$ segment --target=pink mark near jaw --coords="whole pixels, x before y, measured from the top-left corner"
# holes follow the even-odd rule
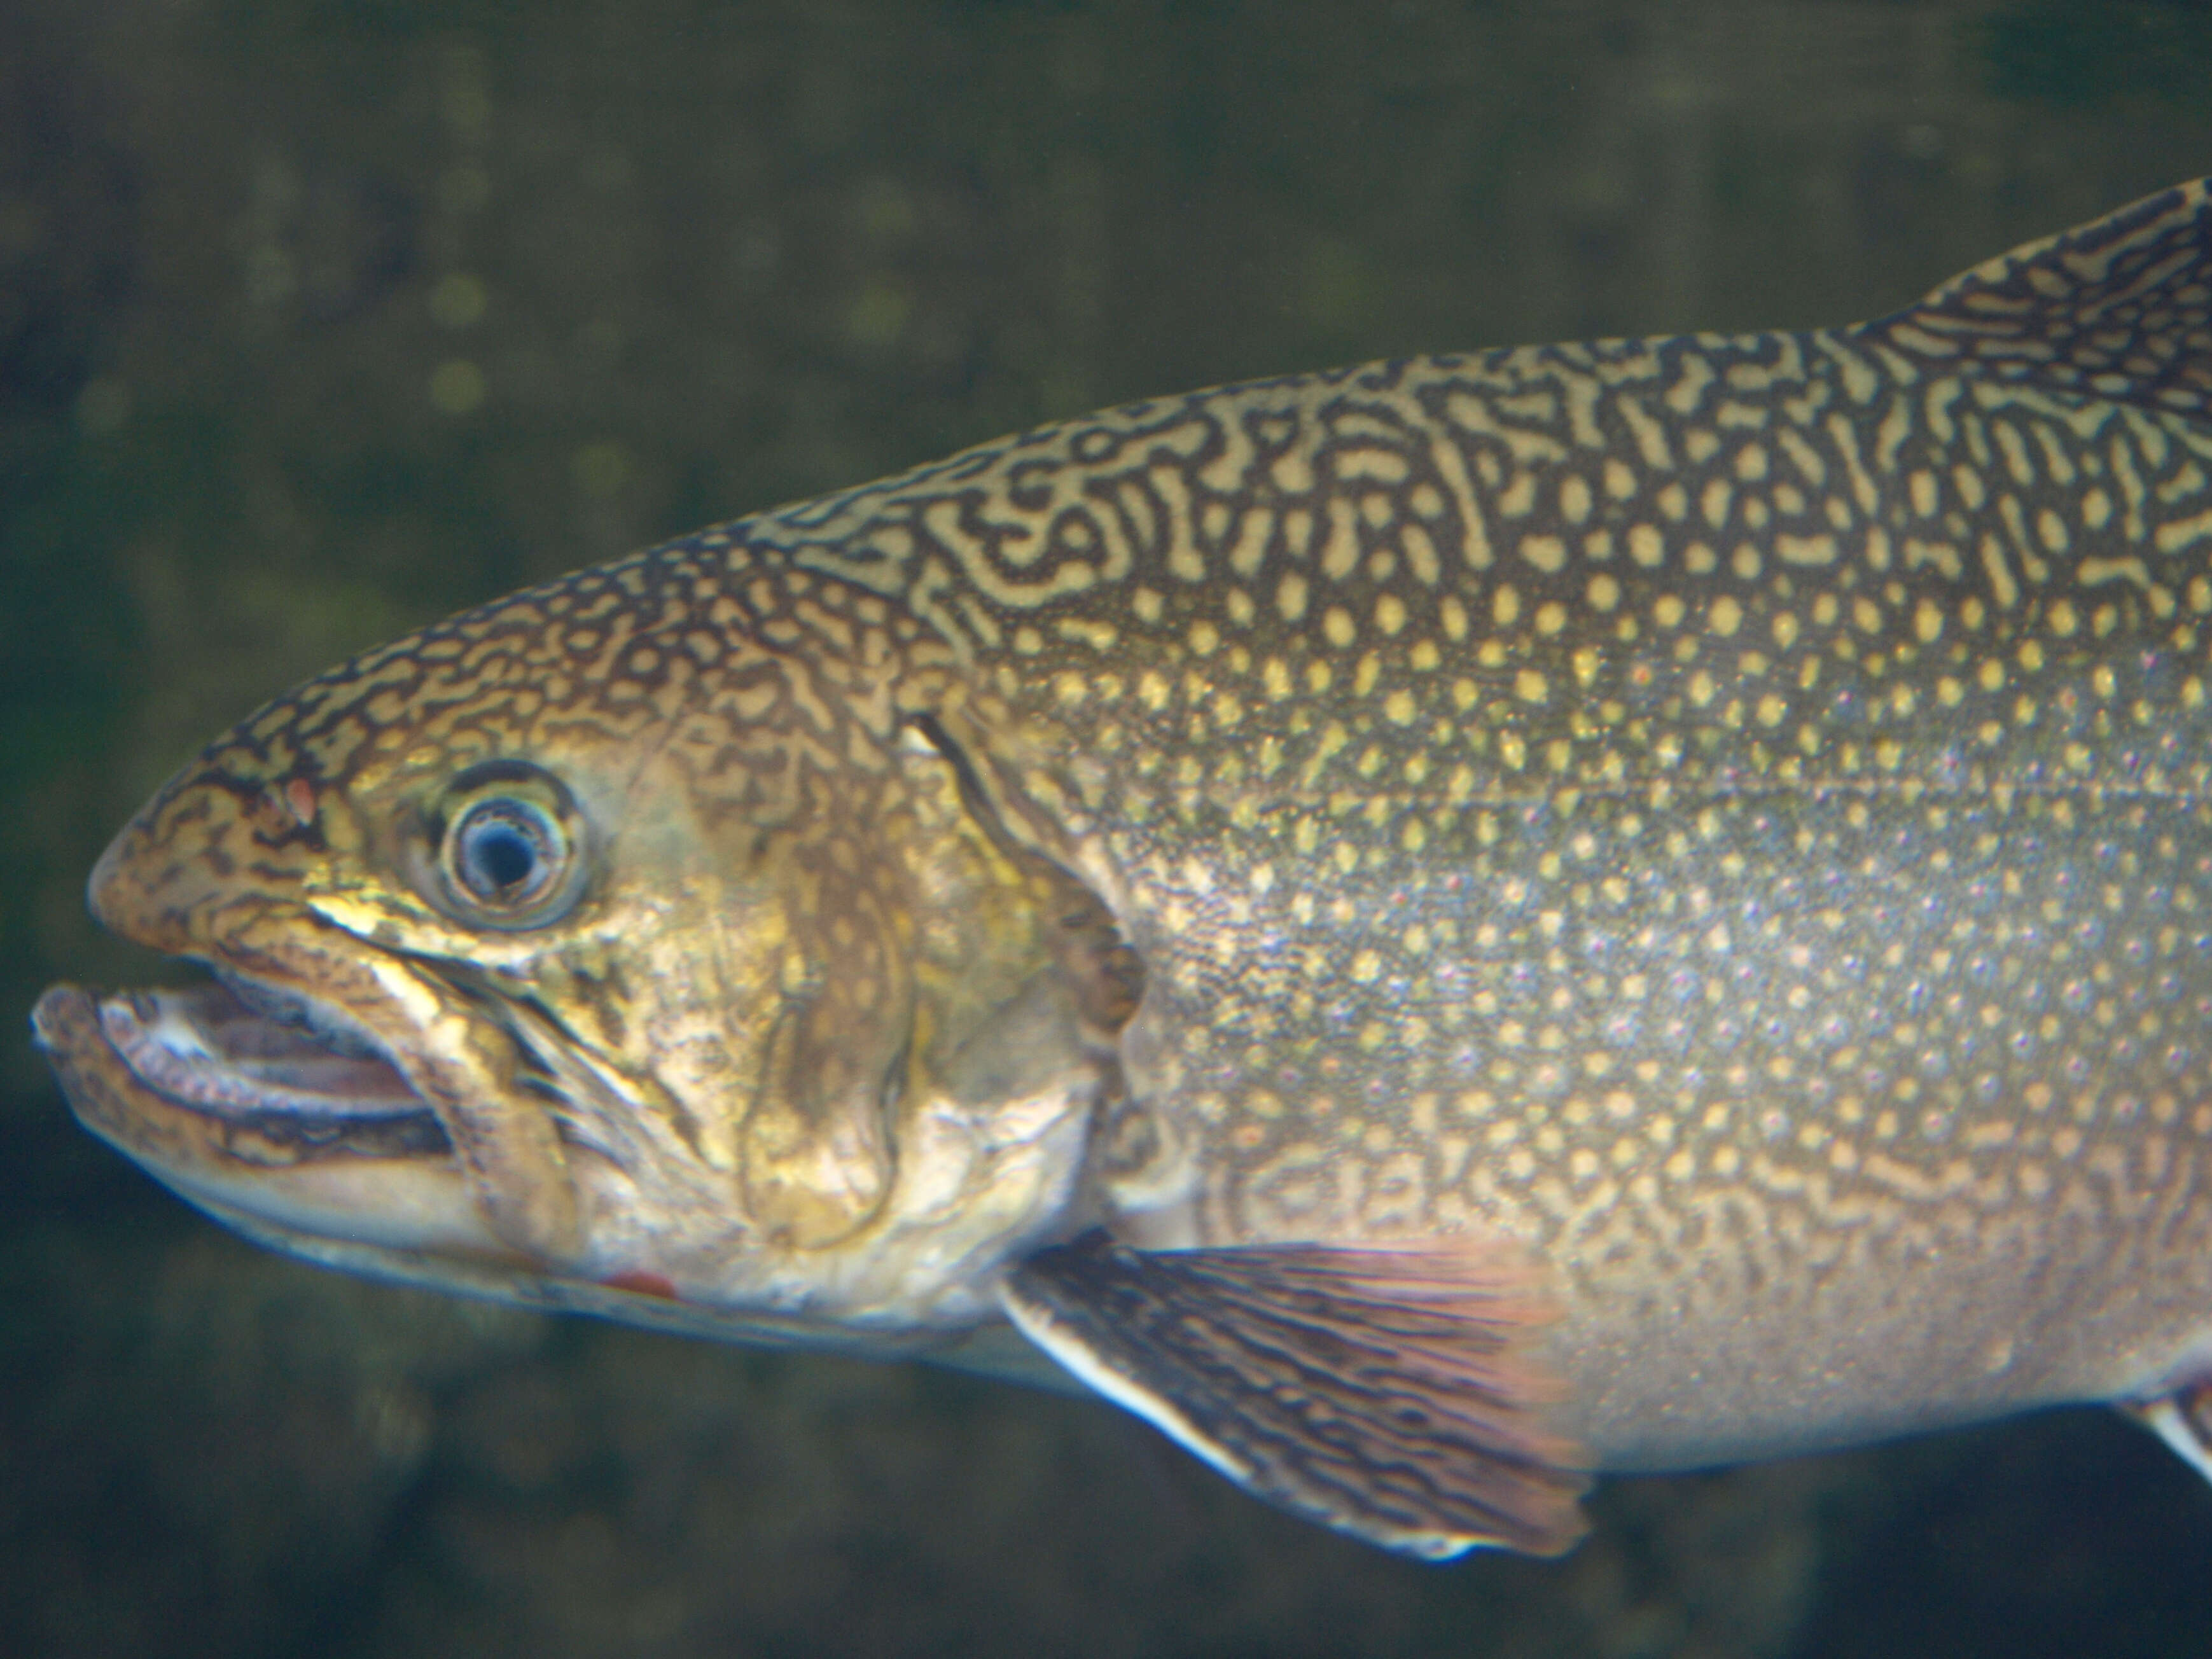
[[[599,1281],[605,1287],[674,1302],[680,1300],[672,1281],[665,1275],[645,1271],[629,1271],[612,1275]]]

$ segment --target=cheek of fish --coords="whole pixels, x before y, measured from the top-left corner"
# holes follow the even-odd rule
[[[1133,404],[691,537],[464,614],[312,680],[219,738],[124,830],[93,877],[93,907],[114,931],[215,971],[191,990],[45,995],[33,1024],[82,1121],[211,1215],[259,1241],[348,1271],[697,1334],[905,1354],[1084,1386],[1138,1413],[1258,1497],[1409,1556],[1569,1547],[1590,1472],[1779,1455],[2076,1400],[2118,1402],[2212,1473],[2212,199],[2197,182],[1988,263],[1888,319],[1821,332],[1596,343],[1403,361]]]

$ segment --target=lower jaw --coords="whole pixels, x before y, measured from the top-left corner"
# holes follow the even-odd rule
[[[184,1197],[204,1208],[260,1217],[289,1230],[396,1249],[493,1256],[510,1255],[485,1229],[463,1171],[428,1110],[371,1116],[356,1124],[295,1121],[278,1113],[216,1115],[173,1099],[140,1078],[107,1038],[99,1000],[79,988],[58,985],[42,995],[33,1012],[33,1029],[81,1124]]]

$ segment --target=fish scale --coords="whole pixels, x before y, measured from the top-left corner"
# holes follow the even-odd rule
[[[451,1138],[493,1235],[536,1267],[476,1291],[667,1322],[568,1285],[653,1285],[738,1328],[763,1307],[852,1331],[974,1324],[989,1303],[1067,1368],[1276,1502],[1415,1554],[1567,1542],[1578,1468],[1671,1468],[1860,1440],[2062,1401],[2181,1397],[2154,1420],[2199,1466],[2212,1340],[2212,198],[2199,181],[1977,268],[1895,316],[1837,331],[1589,343],[1419,358],[1158,399],[1023,434],[875,484],[736,522],[468,613],[311,683],[213,745],[120,838],[94,881],[101,913],[135,938],[220,961],[308,911],[348,936],[411,951],[443,1020],[470,1020],[434,964],[476,963],[488,999],[536,999],[444,1072],[414,1052],[399,991],[348,994]],[[422,865],[465,809],[426,806],[459,767],[495,762],[566,777],[599,861],[576,913],[469,932]],[[1283,1249],[1434,1244],[1473,1249],[1468,1320],[1496,1336],[1443,1388],[1383,1310],[1455,1272],[1425,1255],[1341,1274]],[[561,1198],[623,1110],[681,1126],[667,1195]],[[1271,1343],[1308,1340],[1373,1368],[1370,1401],[1417,1401],[1418,1444],[1302,1362],[1291,1419],[1261,1398]],[[49,998],[40,1020],[83,1113],[125,1147],[140,1097]],[[533,1043],[575,1046],[528,1104],[505,1094]],[[378,1245],[351,1265],[432,1283],[456,1274]],[[696,1211],[729,1178],[736,1219],[708,1239]],[[1314,1425],[1333,1412],[1376,1437],[1358,1456]],[[668,920],[707,888],[728,896],[684,934]],[[1019,1148],[1085,1144],[1065,1168]]]

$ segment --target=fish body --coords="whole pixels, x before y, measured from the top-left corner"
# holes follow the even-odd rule
[[[1412,1553],[1565,1545],[1588,1470],[1675,1468],[1859,1441],[2070,1401],[2133,1402],[2202,1467],[2212,1309],[2212,202],[2201,181],[1978,268],[1891,318],[1834,331],[1583,343],[1414,359],[1160,399],[1019,435],[881,483],[732,523],[469,612],[311,681],[210,745],[120,836],[94,878],[94,907],[123,933],[214,965],[224,989],[100,999],[64,987],[40,1003],[40,1032],[87,1124],[233,1225],[333,1265],[681,1329],[1006,1364],[1022,1337],[1268,1498]]]

